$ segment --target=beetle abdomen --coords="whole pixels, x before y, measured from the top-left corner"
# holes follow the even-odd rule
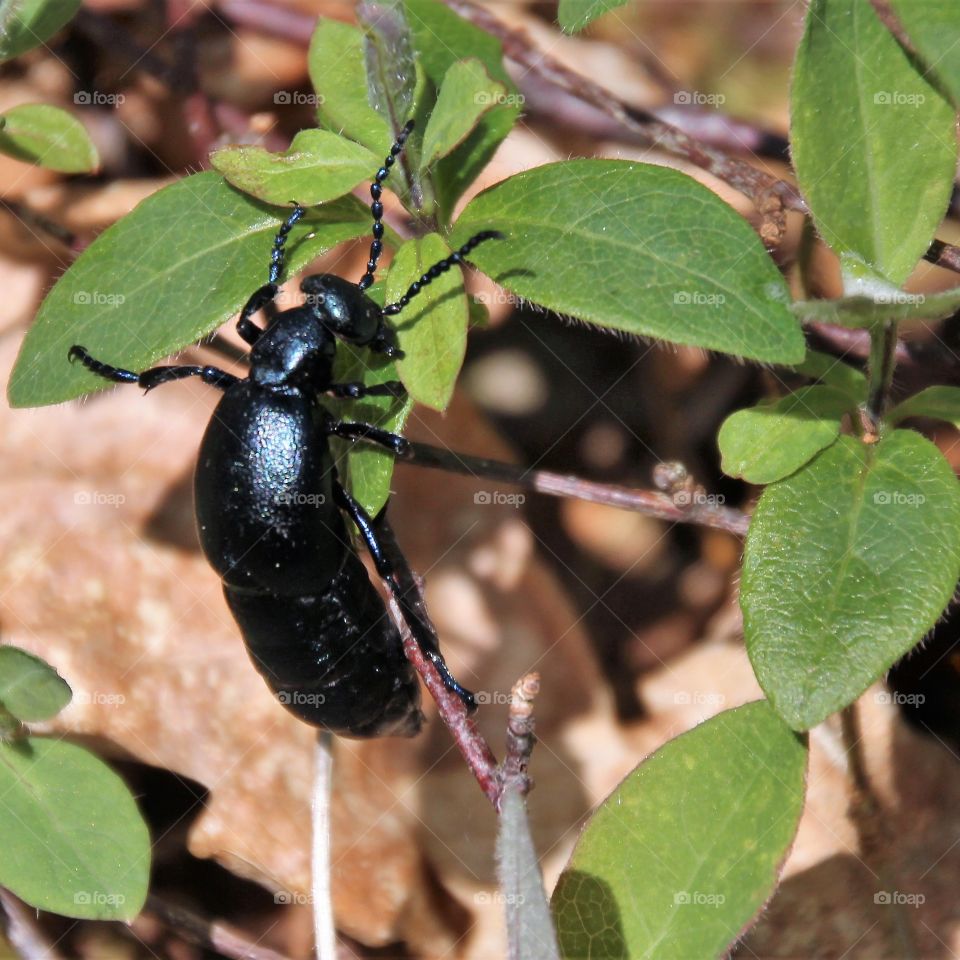
[[[386,735],[413,736],[419,731],[423,718],[419,709],[420,693],[416,674],[404,655],[400,638],[358,557],[348,552],[340,573],[318,594],[307,596],[277,596],[224,584],[225,597],[243,635],[253,663],[284,706],[302,720],[342,736],[365,737]]]
[[[227,389],[204,434],[195,474],[195,500],[200,540],[206,557],[224,580],[233,586],[288,596],[312,594],[338,575],[345,554],[352,551],[339,509],[333,501],[334,465],[316,404],[300,393],[269,390],[247,380]]]

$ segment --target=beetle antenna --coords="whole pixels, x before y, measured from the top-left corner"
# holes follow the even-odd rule
[[[477,233],[454,253],[430,267],[418,280],[411,284],[406,293],[397,301],[384,307],[382,311],[384,315],[396,315],[427,285],[455,265],[460,265],[474,248],[483,242],[492,239],[506,239],[505,235],[498,231],[488,230]]]
[[[382,238],[384,230],[382,221],[383,205],[381,201],[382,185],[395,161],[396,157],[402,152],[405,143],[415,124],[414,120],[410,119],[399,134],[383,164],[376,173],[370,188],[372,200],[370,209],[374,219],[372,230],[373,238],[370,248],[370,254],[365,273],[358,283],[359,290],[363,291],[372,285],[378,261],[382,252]]]
[[[306,211],[300,204],[293,201],[295,205],[293,210],[279,229],[274,239],[268,276],[268,284],[276,284],[283,271],[285,252],[285,244],[289,233],[292,228],[303,216]]]

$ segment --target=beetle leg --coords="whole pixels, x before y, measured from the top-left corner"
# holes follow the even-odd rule
[[[389,432],[370,424],[358,422],[331,420],[327,426],[328,433],[334,434],[345,439],[362,439],[384,446],[398,456],[403,457],[409,453],[409,442],[401,436]]]
[[[83,346],[75,345],[69,349],[68,358],[72,361],[78,358],[84,366],[93,373],[113,382],[128,383],[136,383],[145,390],[150,390],[164,383],[193,376],[199,376],[204,382],[224,390],[238,381],[237,377],[215,367],[209,366],[163,366],[151,368],[139,374],[122,368],[112,366],[94,359]]]
[[[432,663],[437,670],[444,685],[461,699],[469,711],[476,708],[475,696],[460,684],[452,675],[439,649],[436,635],[432,626],[418,611],[396,576],[394,565],[380,541],[374,521],[363,507],[347,492],[339,482],[335,482],[334,495],[337,503],[350,517],[358,528],[370,554],[378,573],[387,585],[399,606],[415,641],[423,653]]]
[[[381,384],[368,386],[360,382],[350,382],[330,385],[329,390],[335,397],[358,399],[369,396],[388,396],[400,398],[406,396],[406,391],[401,381],[388,381]]]

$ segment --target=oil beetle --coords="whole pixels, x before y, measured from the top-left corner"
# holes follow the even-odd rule
[[[474,698],[450,675],[431,630],[420,618],[378,537],[376,523],[340,484],[329,446],[330,435],[374,442],[400,455],[408,442],[371,424],[336,419],[319,398],[325,393],[335,397],[400,396],[404,389],[398,381],[373,386],[332,382],[337,338],[392,358],[402,356],[388,317],[399,313],[426,285],[465,259],[480,242],[503,236],[491,230],[478,233],[453,254],[430,267],[399,300],[381,309],[365,292],[372,283],[382,248],[382,185],[414,126],[406,124],[371,184],[373,235],[366,271],[358,284],[330,274],[308,276],[300,283],[307,300],[300,306],[271,315],[264,330],[251,317],[273,303],[283,269],[286,236],[306,211],[297,204],[279,230],[273,243],[267,283],[253,293],[239,315],[237,331],[249,345],[250,374],[243,379],[212,366],[159,366],[139,374],[98,361],[77,344],[67,354],[98,376],[120,383],[136,383],[147,391],[168,382],[194,376],[224,392],[202,439],[195,475],[195,506],[202,550],[223,581],[225,597],[256,667],[282,703],[301,720],[344,736],[415,735],[421,727],[419,680],[403,652],[400,636],[354,549],[343,513],[355,523],[381,576],[399,602],[412,633],[449,687],[471,708]]]

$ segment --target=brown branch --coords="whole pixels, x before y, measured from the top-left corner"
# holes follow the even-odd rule
[[[496,758],[459,697],[445,686],[435,666],[424,654],[420,646],[413,637],[397,601],[390,596],[389,609],[393,620],[401,634],[405,655],[420,675],[437,705],[439,714],[451,733],[457,746],[486,796],[494,807],[498,807],[500,792]]]
[[[36,910],[26,904],[6,889],[0,887],[0,928],[18,956],[26,959],[39,958],[46,960],[62,960],[63,954],[56,950],[56,945],[41,928]]]
[[[717,498],[708,496],[697,485],[668,490],[642,490],[588,480],[575,476],[524,468],[503,462],[452,452],[436,446],[410,441],[407,452],[401,459],[417,466],[446,470],[475,477],[484,477],[544,494],[604,504],[674,522],[691,523],[721,529],[739,536],[745,536],[749,525],[749,516],[741,511],[723,506]]]
[[[233,960],[289,960],[284,955],[251,940],[236,929],[172,903],[161,897],[152,894],[147,897],[145,912],[153,915],[180,937]]]
[[[532,782],[527,773],[527,767],[536,739],[534,731],[533,702],[540,689],[540,676],[534,672],[524,676],[514,684],[511,693],[505,756],[499,770],[501,795],[510,789],[525,795],[532,788]]]
[[[568,68],[545,52],[534,47],[524,33],[509,27],[486,10],[467,0],[448,0],[448,4],[462,16],[501,41],[505,55],[526,71],[599,110],[639,137],[642,142],[670,153],[698,166],[750,197],[761,217],[760,235],[767,244],[776,245],[785,231],[785,209],[807,213],[807,205],[795,187],[725,152],[698,141],[677,128],[657,118],[653,113],[620,100],[599,85]]]

